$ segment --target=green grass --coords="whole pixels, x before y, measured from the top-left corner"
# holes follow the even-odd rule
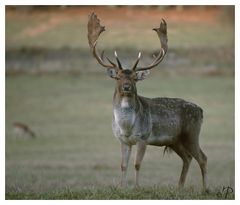
[[[142,199],[166,199],[164,200],[171,199],[175,199],[173,200],[182,199],[234,199],[234,194],[231,192],[222,192],[220,189],[216,188],[207,193],[191,188],[185,189],[180,191],[173,187],[156,187],[158,186],[139,188],[132,188],[122,189],[115,187],[108,186],[110,187],[94,188],[96,187],[86,189],[82,189],[77,191],[71,191],[71,189],[67,188],[61,191],[54,191],[47,193],[29,193],[25,194],[21,193],[7,193],[6,198],[9,199],[69,199],[83,199],[87,200],[106,199],[104,200],[112,199],[116,200],[129,199],[133,199],[137,200]]]
[[[174,97],[180,97],[196,103],[204,109],[204,120],[200,140],[201,147],[208,156],[209,184],[212,192],[208,194],[201,194],[201,183],[200,170],[196,162],[192,162],[186,184],[186,190],[180,193],[174,188],[177,184],[181,169],[181,159],[175,154],[163,156],[163,149],[149,146],[142,164],[140,185],[144,188],[138,190],[132,189],[134,176],[133,155],[129,167],[129,183],[130,187],[127,191],[116,188],[120,180],[120,147],[118,141],[112,136],[111,127],[112,106],[111,102],[115,82],[104,75],[82,75],[73,77],[69,75],[35,76],[12,76],[6,77],[6,199],[13,199],[89,199],[139,199],[145,198],[150,199],[199,199],[220,198],[217,194],[224,186],[234,187],[235,176],[234,171],[234,78],[230,76],[208,77],[177,76],[173,77],[165,75],[158,71],[153,71],[149,78],[137,85],[139,94],[149,97],[163,96]],[[16,121],[27,123],[37,134],[37,139],[16,139],[12,132],[12,124]],[[229,198],[235,198],[232,194]]]

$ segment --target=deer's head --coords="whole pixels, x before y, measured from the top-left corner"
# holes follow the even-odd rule
[[[159,28],[152,29],[157,32],[161,44],[161,48],[159,53],[150,65],[142,67],[138,66],[139,61],[141,57],[141,52],[139,52],[138,57],[134,64],[133,64],[132,68],[128,69],[124,68],[123,67],[119,59],[116,50],[114,54],[116,61],[115,63],[107,57],[104,56],[104,51],[99,55],[96,49],[97,42],[98,38],[103,31],[105,31],[105,27],[100,25],[100,21],[97,17],[93,12],[89,17],[88,26],[88,39],[91,51],[99,64],[106,68],[107,68],[107,72],[109,76],[117,81],[117,90],[121,96],[130,96],[136,93],[136,82],[145,79],[150,72],[149,70],[157,66],[163,59],[167,51],[168,46],[167,45],[167,24],[163,18]],[[105,62],[105,58],[107,61],[109,62]]]

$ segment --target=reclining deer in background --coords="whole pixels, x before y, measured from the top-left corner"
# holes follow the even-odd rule
[[[88,38],[91,51],[99,64],[106,68],[110,77],[116,80],[116,86],[113,98],[113,112],[112,127],[114,135],[121,142],[122,160],[121,166],[122,174],[121,183],[124,187],[127,183],[126,176],[131,149],[132,145],[136,145],[137,149],[135,161],[135,185],[139,186],[139,173],[140,167],[147,145],[164,146],[173,150],[180,156],[183,161],[183,165],[181,175],[179,181],[179,188],[183,188],[192,157],[196,159],[200,167],[202,176],[203,187],[205,191],[207,187],[207,158],[199,146],[199,135],[203,118],[203,112],[200,107],[192,103],[176,98],[155,98],[151,99],[137,95],[136,82],[144,79],[149,74],[149,70],[157,66],[163,59],[167,51],[167,24],[163,19],[159,28],[152,29],[157,32],[161,44],[161,48],[158,55],[150,65],[142,67],[137,66],[141,56],[140,52],[136,61],[131,69],[124,69],[115,50],[116,63],[103,55],[99,55],[96,49],[97,41],[99,36],[106,28],[100,25],[100,21],[94,13],[89,16],[88,29]]]

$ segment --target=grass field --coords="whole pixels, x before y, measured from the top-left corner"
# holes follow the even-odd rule
[[[114,82],[103,75],[74,77],[67,75],[36,77],[29,76],[7,77],[6,88],[6,198],[20,198],[24,197],[35,198],[62,198],[68,193],[72,193],[74,198],[88,197],[93,198],[108,198],[111,190],[114,198],[135,198],[139,191],[132,191],[133,195],[121,190],[118,197],[116,190],[110,188],[118,185],[120,178],[120,147],[116,139],[112,136],[111,127],[111,104]],[[209,159],[209,185],[214,190],[221,190],[223,186],[234,186],[234,82],[232,77],[176,77],[162,76],[156,72],[145,81],[138,84],[139,93],[149,97],[159,96],[180,97],[198,104],[204,109],[204,121],[200,141],[202,147]],[[168,186],[174,187],[177,183],[181,168],[181,161],[175,154],[163,156],[163,149],[155,147],[149,147],[145,156],[141,172],[141,184],[148,187],[157,186],[159,191]],[[187,189],[194,189],[193,198],[210,196],[197,194],[201,189],[200,171],[197,164],[193,161],[186,184]],[[14,121],[26,122],[37,134],[37,139],[15,139],[12,133],[12,125]],[[173,189],[165,189],[168,194],[150,195],[153,188],[145,189],[148,194],[141,197],[149,198],[153,197],[170,198]],[[133,183],[133,161],[130,162],[129,182],[131,187]],[[175,193],[173,198],[190,197]],[[80,193],[89,191],[89,196]],[[216,198],[214,193],[210,198]]]
[[[228,21],[217,7],[186,9],[182,12],[173,10],[161,10],[160,8],[126,7],[113,8],[105,7],[73,7],[66,9],[56,9],[29,11],[9,9],[6,13],[6,148],[5,156],[6,174],[6,199],[234,199],[235,182],[234,135],[234,25],[232,21]],[[163,156],[163,148],[149,146],[142,164],[140,181],[141,189],[133,188],[134,170],[133,160],[135,149],[129,165],[129,187],[125,190],[119,188],[120,176],[120,144],[113,136],[111,129],[112,107],[112,97],[115,84],[97,64],[90,54],[86,37],[86,24],[88,14],[93,10],[98,13],[107,29],[101,37],[100,48],[106,48],[106,53],[111,56],[112,50],[116,49],[126,65],[131,65],[139,50],[143,51],[143,58],[140,63],[145,64],[151,61],[151,55],[159,49],[157,36],[150,30],[157,25],[162,17],[168,21],[169,50],[159,69],[154,69],[146,80],[138,83],[138,94],[148,97],[178,97],[196,103],[204,109],[204,119],[200,139],[201,146],[208,157],[208,170],[210,193],[202,193],[200,169],[194,160],[191,165],[184,191],[176,190],[182,164],[181,159],[174,153]],[[14,137],[12,124],[17,121],[28,124],[36,133],[36,139],[25,138],[21,139]]]

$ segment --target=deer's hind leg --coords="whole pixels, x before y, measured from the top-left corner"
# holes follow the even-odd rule
[[[202,178],[202,182],[204,191],[207,191],[207,157],[201,149],[199,145],[199,136],[201,128],[201,121],[197,122],[193,123],[195,124],[191,124],[186,132],[187,134],[181,139],[182,141],[182,143],[186,150],[195,158],[199,165],[201,170]]]
[[[182,170],[181,173],[178,185],[179,189],[183,188],[186,180],[186,178],[189,168],[192,158],[192,157],[184,147],[181,143],[176,143],[178,144],[171,145],[170,148],[176,152],[181,158],[183,162]]]
[[[202,178],[202,182],[204,191],[208,190],[207,189],[207,157],[201,149],[198,144],[190,144],[184,147],[186,147],[186,148],[194,158],[195,158],[199,165],[201,170]]]

